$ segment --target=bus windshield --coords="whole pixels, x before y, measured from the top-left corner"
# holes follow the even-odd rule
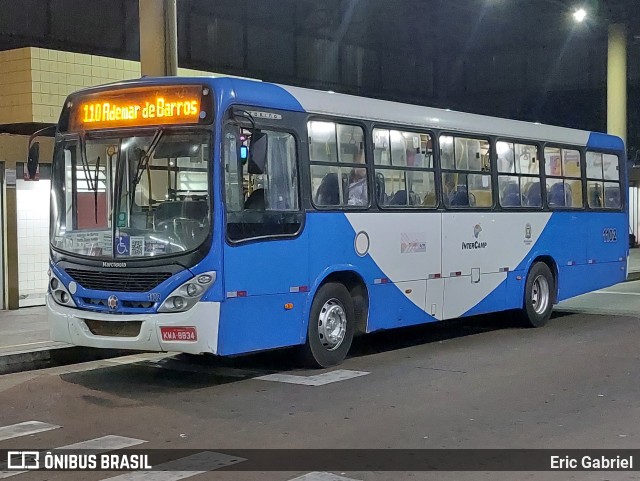
[[[210,176],[210,134],[203,130],[165,129],[160,128],[133,135],[120,135],[95,133],[83,135],[66,135],[57,139],[53,162],[52,185],[52,219],[51,238],[52,246],[58,250],[84,256],[111,258],[137,258],[178,254],[196,249],[207,239],[211,224],[211,206],[209,194]]]

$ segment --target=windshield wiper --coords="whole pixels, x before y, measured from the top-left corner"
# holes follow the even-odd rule
[[[96,160],[96,164],[95,175],[92,177],[89,163],[86,154],[86,144],[83,136],[81,139],[81,163],[86,182],[87,182],[87,187],[94,192],[94,212],[96,225],[98,222],[98,187],[99,179],[100,157],[98,156]]]
[[[141,179],[143,173],[148,167],[149,162],[152,155],[164,133],[164,129],[158,129],[154,135],[148,148],[146,151],[142,150],[140,157],[137,164],[136,170],[136,174],[132,182],[134,189],[139,183]]]
[[[132,185],[130,189],[130,215],[134,205],[136,187],[140,182],[144,171],[148,169],[151,156],[152,156],[159,142],[164,134],[164,129],[160,128],[155,133],[147,150],[145,151],[140,148],[140,158],[138,159],[135,176],[132,180]],[[151,208],[152,199],[149,197],[149,207]],[[151,192],[151,186],[149,186],[149,192]]]

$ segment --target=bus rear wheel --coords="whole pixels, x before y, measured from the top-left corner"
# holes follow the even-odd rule
[[[312,304],[308,326],[307,340],[303,348],[303,361],[307,366],[324,368],[339,364],[346,356],[351,346],[355,329],[355,313],[353,299],[345,286],[338,283],[328,283],[321,286],[316,293]]]
[[[537,262],[532,266],[527,277],[525,288],[524,305],[521,314],[522,321],[526,327],[543,327],[549,319],[552,311],[555,288],[554,278],[547,264],[541,262]]]

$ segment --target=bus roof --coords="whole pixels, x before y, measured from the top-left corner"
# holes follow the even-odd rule
[[[624,151],[624,142],[618,137],[607,134],[530,122],[521,121],[402,103],[297,87],[276,84],[254,80],[228,77],[146,77],[138,80],[117,83],[109,86],[121,86],[144,85],[150,83],[159,83],[166,84],[183,82],[208,84],[222,95],[223,102],[254,105],[258,107],[280,109],[366,120],[377,122],[436,129],[447,131],[500,136],[510,138],[541,141]]]

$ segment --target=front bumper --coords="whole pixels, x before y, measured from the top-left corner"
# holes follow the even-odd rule
[[[48,317],[52,340],[80,346],[103,348],[124,349],[167,352],[182,352],[195,354],[204,353],[218,354],[218,332],[220,313],[220,302],[199,302],[188,311],[179,313],[163,313],[120,315],[99,313],[61,306],[54,301],[48,293],[46,299]],[[135,337],[123,337],[96,335],[91,332],[84,320],[95,320],[107,322],[132,321],[141,321],[140,333]],[[162,341],[160,327],[182,327],[191,326],[197,329],[197,341]]]

